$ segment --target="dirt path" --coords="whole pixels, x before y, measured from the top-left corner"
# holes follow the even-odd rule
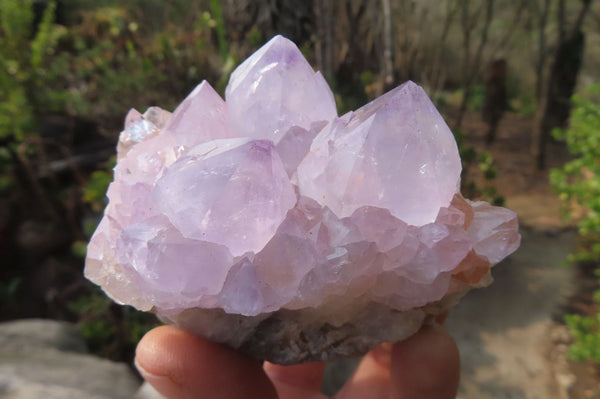
[[[560,265],[573,246],[574,232],[566,230],[559,233],[550,233],[524,227],[522,246],[515,254],[493,269],[495,281],[489,288],[470,292],[458,306],[453,309],[446,326],[458,343],[461,352],[462,364],[461,388],[458,398],[465,399],[509,398],[514,399],[552,399],[565,397],[557,385],[552,365],[547,356],[550,342],[550,332],[553,327],[552,319],[573,290],[572,270]]]
[[[565,381],[560,374],[555,359],[549,359],[556,351],[555,332],[562,327],[555,322],[565,304],[576,288],[573,268],[563,266],[564,259],[574,246],[575,230],[566,226],[560,212],[560,201],[549,185],[549,171],[534,170],[531,154],[528,150],[534,125],[532,118],[513,114],[506,115],[500,127],[497,141],[490,147],[485,146],[482,123],[478,115],[469,114],[464,125],[468,144],[491,153],[498,168],[498,177],[493,183],[505,198],[507,207],[517,212],[521,223],[522,243],[518,251],[493,269],[495,282],[487,289],[471,291],[453,311],[446,325],[459,344],[462,361],[462,373],[459,399],[509,398],[514,399],[568,399],[567,386],[573,381]],[[562,145],[550,144],[548,150],[549,167],[559,167],[569,158]]]

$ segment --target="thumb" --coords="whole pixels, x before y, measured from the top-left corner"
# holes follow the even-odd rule
[[[170,326],[161,326],[147,333],[138,344],[135,363],[142,376],[162,394],[170,399],[200,398],[223,399],[254,398],[275,399],[277,395],[273,386],[262,369],[262,364],[223,346],[213,343]]]

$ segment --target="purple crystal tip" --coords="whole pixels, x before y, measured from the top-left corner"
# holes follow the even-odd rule
[[[361,354],[382,341],[397,341],[414,333],[424,321],[455,303],[468,289],[490,284],[490,268],[519,247],[517,216],[510,210],[464,199],[459,193],[461,164],[454,136],[422,88],[408,81],[357,110],[338,117],[333,95],[321,74],[314,71],[293,42],[277,35],[232,72],[224,101],[206,81],[197,86],[172,114],[154,106],[143,114],[131,109],[118,143],[118,162],[107,194],[109,201],[103,218],[88,246],[85,274],[116,301],[154,312],[163,320],[259,357],[284,364]]]

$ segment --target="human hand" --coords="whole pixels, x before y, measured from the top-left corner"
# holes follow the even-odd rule
[[[267,362],[261,363],[222,345],[211,342],[170,326],[161,326],[147,333],[137,346],[136,365],[142,376],[162,394],[170,399],[199,398],[224,399],[253,398],[268,399],[326,399],[325,395],[320,393],[325,363],[311,363],[288,366],[281,366]],[[335,399],[373,398],[416,399],[454,399],[457,391],[459,376],[459,354],[454,339],[439,325],[427,326],[407,340],[394,344],[382,344],[364,356],[357,369],[337,395]]]

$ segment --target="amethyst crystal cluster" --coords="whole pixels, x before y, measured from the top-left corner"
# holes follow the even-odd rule
[[[278,35],[233,71],[224,100],[204,81],[171,113],[154,106],[143,114],[131,109],[118,144],[118,160],[108,192],[109,204],[88,248],[85,274],[118,302],[156,313],[163,321],[270,361],[286,364],[362,354],[380,342],[403,340],[456,301],[471,288],[490,284],[490,267],[515,250],[520,240],[516,215],[510,210],[464,199],[459,192],[461,163],[453,135],[423,89],[409,81],[354,112],[338,117],[332,92],[319,72],[315,72],[292,42]]]

